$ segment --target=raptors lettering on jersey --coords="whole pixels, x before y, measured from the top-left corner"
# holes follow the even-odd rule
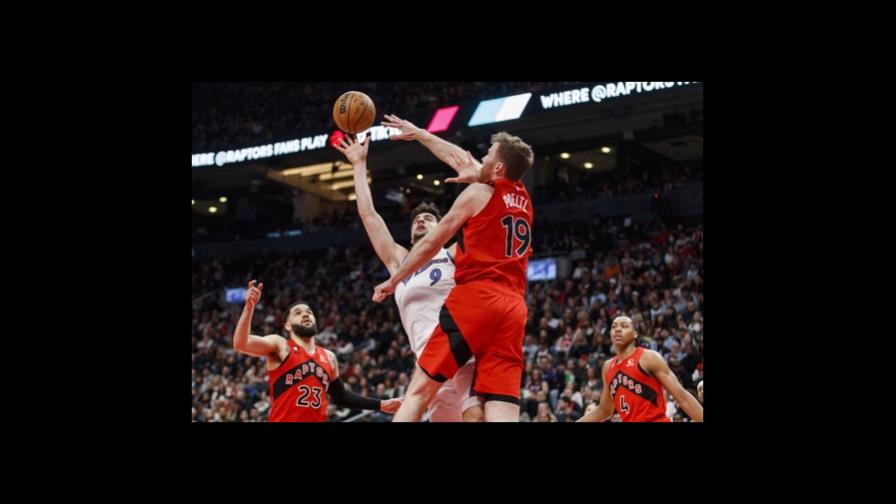
[[[334,375],[332,365],[324,349],[318,346],[310,356],[301,346],[289,341],[289,355],[276,369],[268,371],[269,383],[269,393],[272,403],[270,415],[270,422],[325,422],[328,403],[327,394],[328,386]]]

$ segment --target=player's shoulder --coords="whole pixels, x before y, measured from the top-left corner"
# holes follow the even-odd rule
[[[472,197],[485,197],[483,196],[491,197],[495,190],[495,186],[487,183],[476,182],[468,186],[465,191]]]
[[[665,361],[661,354],[655,350],[644,348],[640,359],[639,360],[647,364],[660,364],[665,362]]]
[[[326,348],[323,349],[330,360],[330,361],[334,363],[337,362],[336,354],[332,351]]]
[[[613,357],[607,358],[604,362],[602,366],[602,371],[607,371],[612,365],[616,358],[615,354]]]
[[[263,336],[263,338],[272,342],[279,348],[283,348],[288,346],[287,340],[282,336],[278,334],[270,334]]]

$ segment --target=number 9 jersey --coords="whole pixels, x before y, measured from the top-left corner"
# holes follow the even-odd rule
[[[455,269],[454,259],[447,249],[442,249],[424,266],[404,279],[398,284],[394,293],[402,323],[407,333],[411,349],[419,357],[438,321],[439,311],[444,301],[455,285],[454,277]]]

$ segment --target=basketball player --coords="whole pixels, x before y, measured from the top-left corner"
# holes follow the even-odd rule
[[[527,261],[531,253],[532,204],[521,178],[531,166],[534,158],[531,147],[517,137],[501,132],[492,136],[492,144],[480,165],[468,151],[462,156],[456,151],[447,153],[459,174],[478,173],[477,179],[488,183],[472,183],[461,192],[444,218],[414,246],[405,260],[389,279],[376,287],[373,300],[379,302],[392,293],[403,279],[426,263],[457,232],[455,279],[456,285],[447,297],[439,315],[439,321],[417,363],[419,370],[412,379],[403,403],[393,421],[418,421],[443,382],[452,377],[472,354],[477,359],[473,389],[484,401],[485,421],[519,421],[520,388],[523,366],[522,343],[527,314],[525,299]]]
[[[353,409],[379,410],[388,413],[395,413],[403,399],[376,400],[363,397],[345,389],[338,372],[339,368],[335,353],[315,345],[314,338],[318,331],[314,314],[308,304],[300,301],[293,303],[288,309],[284,328],[289,336],[288,340],[274,333],[263,337],[249,334],[253,312],[262,292],[263,284],[252,280],[249,285],[245,306],[237,325],[233,338],[233,348],[248,355],[266,357],[270,396],[272,403],[269,420],[273,422],[325,422],[328,402],[327,394],[332,395],[334,404]]]
[[[658,352],[641,347],[636,344],[637,334],[633,328],[632,320],[626,316],[619,316],[614,319],[611,330],[613,342],[617,355],[605,362],[602,371],[604,386],[598,407],[586,413],[578,422],[599,422],[608,420],[614,412],[618,413],[623,422],[668,422],[663,388],[668,391],[679,405],[694,422],[703,422],[703,408],[692,395],[683,388],[662,357]]]
[[[436,255],[424,265],[402,281],[396,288],[395,297],[401,319],[413,351],[418,359],[438,321],[439,310],[448,294],[454,286],[454,264],[455,244],[451,248],[441,248]],[[406,248],[396,243],[384,221],[375,209],[367,179],[367,159],[370,137],[359,143],[349,135],[334,147],[344,154],[353,165],[355,190],[359,215],[376,252],[390,273],[394,273],[409,253]],[[483,421],[483,410],[479,400],[471,391],[475,361],[471,359],[461,366],[454,378],[446,381],[438,391],[427,411],[430,421],[438,422]],[[411,212],[411,248],[435,227],[441,216],[437,206],[422,203]]]

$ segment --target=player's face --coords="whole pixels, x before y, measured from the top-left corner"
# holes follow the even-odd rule
[[[429,232],[435,229],[438,222],[436,218],[432,213],[422,212],[415,217],[411,225],[411,241],[412,245],[425,236]]]
[[[498,143],[494,143],[489,149],[486,155],[481,160],[482,164],[481,173],[482,180],[487,182],[494,179],[495,175],[503,175],[504,171],[503,163],[500,162],[497,158]]]
[[[611,328],[611,336],[612,340],[615,345],[625,345],[635,339],[635,333],[631,319],[627,317],[617,317],[613,322]]]
[[[291,308],[287,321],[289,326],[293,332],[300,336],[306,337],[311,336],[317,333],[317,329],[316,320],[310,307],[304,304],[299,304]]]

